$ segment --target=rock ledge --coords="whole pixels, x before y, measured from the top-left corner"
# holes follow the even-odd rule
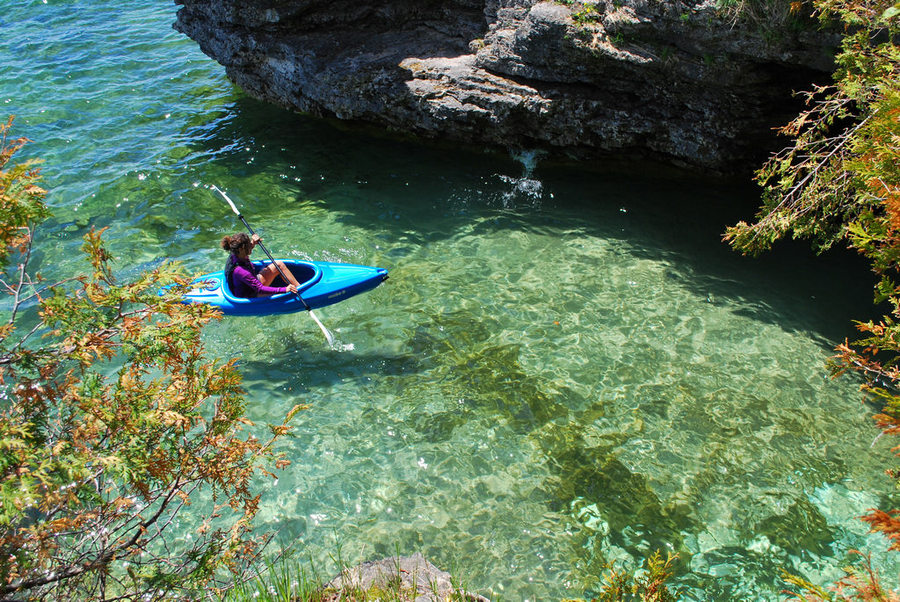
[[[530,0],[394,0],[389,3],[361,0],[175,0],[182,5],[174,27],[197,41],[204,52],[225,66],[228,76],[252,96],[301,112],[369,122],[418,135],[521,149],[543,149],[582,158],[613,154],[651,156],[682,165],[724,172],[751,167],[774,147],[771,128],[785,123],[797,110],[790,93],[829,78],[838,37],[788,15],[752,19],[724,16],[713,0],[588,0],[572,3]]]

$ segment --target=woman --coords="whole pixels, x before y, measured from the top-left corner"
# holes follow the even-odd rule
[[[287,292],[296,293],[299,285],[292,273],[281,261],[277,261],[278,268],[272,263],[260,270],[249,259],[252,249],[262,240],[255,233],[252,238],[243,232],[230,236],[225,236],[221,242],[222,248],[230,253],[225,269],[226,281],[231,291],[234,296],[249,298],[265,295],[270,295]],[[274,287],[270,286],[275,277],[279,275],[279,268],[289,282],[288,287]]]

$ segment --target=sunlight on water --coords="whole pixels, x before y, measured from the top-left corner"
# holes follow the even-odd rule
[[[265,488],[258,525],[278,531],[278,541],[297,545],[326,572],[338,547],[349,562],[391,554],[421,552],[477,590],[515,600],[590,595],[608,562],[632,565],[656,549],[679,553],[676,582],[689,600],[780,599],[782,569],[823,584],[840,577],[853,549],[872,550],[879,566],[895,576],[898,567],[881,554],[886,545],[856,518],[869,508],[896,505],[883,470],[891,442],[877,438],[852,379],[829,380],[823,367],[835,343],[850,335],[850,319],[868,317],[871,283],[859,264],[842,255],[817,260],[795,246],[756,261],[737,256],[719,242],[724,226],[753,214],[753,194],[733,184],[666,175],[650,165],[638,173],[566,167],[532,151],[491,157],[463,148],[420,146],[288,114],[246,98],[227,83],[222,69],[170,28],[175,9],[167,3],[16,2],[0,16],[7,46],[0,46],[0,103],[17,117],[16,132],[34,139],[27,152],[42,157],[55,215],[44,230],[36,264],[45,275],[68,276],[85,267],[77,251],[89,227],[109,227],[106,236],[123,279],[172,257],[198,273],[222,269],[220,238],[243,227],[209,185],[227,190],[276,256],[378,265],[390,269],[391,279],[374,291],[316,312],[336,342],[331,348],[312,319],[302,313],[266,319],[225,319],[205,335],[211,354],[241,359],[250,417],[258,423],[277,422],[298,402],[311,405],[294,419],[295,436],[281,442],[293,465]]]

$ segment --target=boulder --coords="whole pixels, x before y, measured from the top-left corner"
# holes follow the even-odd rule
[[[396,557],[363,563],[353,568],[343,570],[340,574],[322,587],[323,602],[354,599],[353,593],[357,591],[369,592],[369,596],[364,599],[370,599],[373,592],[382,593],[386,599],[414,602],[444,602],[450,600],[462,600],[470,602],[488,602],[488,599],[476,594],[466,592],[453,585],[449,574],[440,570],[425,559],[419,552],[410,557]]]

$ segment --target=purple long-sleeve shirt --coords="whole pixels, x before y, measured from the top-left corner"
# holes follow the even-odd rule
[[[261,283],[255,275],[260,271],[248,260],[239,260],[233,255],[229,258],[229,262],[234,262],[234,266],[230,281],[231,291],[237,297],[251,298],[261,295],[269,295],[287,292],[287,287],[276,287],[266,286]],[[228,269],[231,266],[226,266],[226,274]]]

